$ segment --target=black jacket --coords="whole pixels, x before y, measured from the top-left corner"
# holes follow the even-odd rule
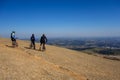
[[[31,36],[31,41],[35,41],[35,37],[33,36]]]
[[[40,43],[46,43],[47,41],[47,40],[46,36],[42,36],[40,40]]]

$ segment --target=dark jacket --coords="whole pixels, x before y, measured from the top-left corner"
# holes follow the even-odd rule
[[[31,41],[35,41],[35,38],[33,34],[31,37]]]
[[[47,40],[46,36],[43,35],[40,40],[40,43],[46,43],[47,41]]]

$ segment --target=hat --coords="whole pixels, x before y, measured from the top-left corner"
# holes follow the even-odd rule
[[[12,33],[15,33],[15,31],[12,31]]]

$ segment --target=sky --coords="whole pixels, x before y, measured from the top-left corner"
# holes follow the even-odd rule
[[[120,37],[120,1],[118,0],[0,0],[0,36],[3,37],[10,37],[10,33],[13,31],[17,32],[16,33],[16,36],[20,38],[28,38],[30,37],[32,33],[34,33],[36,37],[40,37],[43,33],[47,35],[45,36],[52,37]]]

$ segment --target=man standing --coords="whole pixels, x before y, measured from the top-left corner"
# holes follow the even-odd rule
[[[45,45],[47,41],[47,39],[44,33],[41,37],[40,42],[40,49],[38,50],[42,51],[45,51],[46,49]]]
[[[15,31],[12,31],[11,36],[12,46],[14,47],[18,47],[18,45],[16,41]]]
[[[33,33],[30,39],[31,39],[30,49],[31,48],[33,47],[35,50],[35,37]]]

